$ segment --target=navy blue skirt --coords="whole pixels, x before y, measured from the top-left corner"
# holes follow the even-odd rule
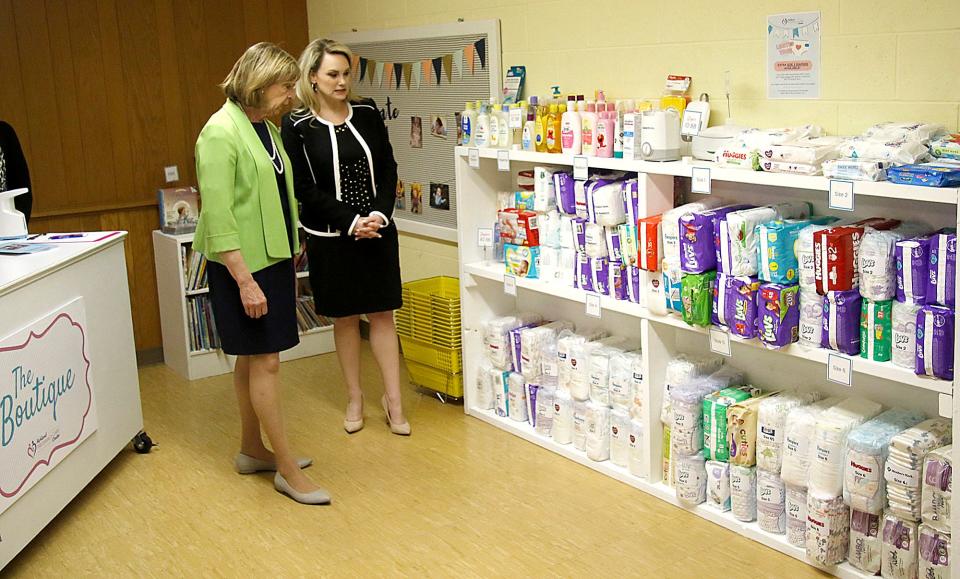
[[[257,319],[250,318],[245,312],[240,297],[239,288],[226,266],[209,260],[207,267],[210,299],[222,349],[226,353],[232,355],[254,355],[280,352],[296,346],[299,342],[296,308],[296,278],[292,259],[287,259],[252,274],[267,299],[267,314]]]

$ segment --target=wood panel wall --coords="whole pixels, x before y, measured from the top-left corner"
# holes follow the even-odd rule
[[[260,41],[274,41],[296,57],[308,41],[306,0],[0,0],[0,118],[10,123],[18,133],[29,164],[34,192],[34,218],[30,225],[31,232],[112,229],[128,229],[127,262],[138,352],[162,346],[150,232],[158,226],[156,191],[160,187],[195,184],[194,141],[206,120],[222,103],[224,97],[217,86],[246,47]],[[166,185],[163,167],[177,164],[181,180]]]

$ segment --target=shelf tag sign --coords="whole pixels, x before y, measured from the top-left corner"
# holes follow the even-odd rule
[[[499,150],[497,153],[497,159],[498,171],[503,172],[509,172],[510,168],[509,150]]]
[[[584,156],[575,156],[573,160],[573,165],[574,179],[579,180],[586,180],[588,177],[588,159]]]
[[[831,179],[829,183],[829,208],[839,210],[854,211],[854,182],[848,181]]]
[[[728,357],[732,357],[730,337],[728,332],[715,328],[711,328],[709,334],[710,350],[715,353]]]
[[[691,193],[711,194],[711,181],[710,168],[702,167],[693,167],[691,175]]]
[[[522,128],[523,124],[523,117],[524,109],[518,108],[511,108],[509,112],[509,127],[515,129]]]
[[[847,357],[835,354],[829,354],[827,362],[827,378],[829,381],[844,385],[849,387],[852,386],[852,360]]]
[[[468,160],[470,168],[479,168],[479,149],[475,148],[469,148],[468,151]]]
[[[516,296],[517,294],[516,277],[508,274],[504,276],[504,293],[511,296]]]
[[[493,247],[493,228],[477,228],[477,239],[478,247],[486,248]]]
[[[585,307],[585,314],[590,317],[601,318],[601,303],[599,294],[588,293],[586,294]]]

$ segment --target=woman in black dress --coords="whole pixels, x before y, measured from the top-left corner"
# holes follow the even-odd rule
[[[397,179],[397,167],[384,122],[373,102],[352,100],[350,91],[352,54],[347,47],[332,40],[318,39],[308,44],[299,61],[301,77],[296,89],[303,107],[284,117],[282,128],[283,141],[291,159],[297,196],[302,205],[301,222],[308,235],[307,244],[311,281],[317,313],[334,318],[335,343],[349,397],[343,428],[350,434],[363,428],[363,397],[360,385],[360,315],[365,314],[370,324],[370,343],[383,377],[385,394],[381,401],[392,433],[408,435],[411,429],[402,411],[399,372],[400,356],[392,311],[402,306],[397,229],[391,218]]]

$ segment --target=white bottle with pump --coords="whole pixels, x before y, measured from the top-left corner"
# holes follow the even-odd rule
[[[493,148],[499,148],[500,122],[500,108],[498,104],[494,102],[491,102],[488,115],[489,119],[488,147]]]
[[[582,130],[581,119],[576,107],[576,100],[572,94],[568,99],[567,111],[563,113],[561,120],[561,138],[562,152],[565,154],[580,155],[582,146]]]
[[[469,147],[475,146],[475,141],[474,134],[476,129],[477,113],[474,107],[473,101],[466,103],[465,109],[461,116],[461,120],[462,146]]]
[[[489,137],[490,131],[490,119],[488,111],[488,106],[485,104],[481,104],[479,114],[477,115],[476,128],[474,136],[474,146],[482,148],[490,147]]]
[[[512,149],[513,137],[513,132],[509,125],[509,105],[501,105],[501,110],[499,127],[498,144],[499,148],[508,149]]]
[[[596,110],[596,106],[594,102],[588,102],[586,105],[586,112],[582,113],[581,124],[581,136],[582,142],[581,149],[583,156],[594,156],[595,139],[597,119]]]

